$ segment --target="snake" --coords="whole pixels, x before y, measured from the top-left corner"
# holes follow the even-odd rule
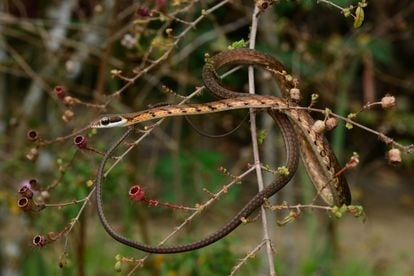
[[[294,109],[298,105],[289,99],[289,91],[296,86],[282,64],[275,57],[250,49],[241,48],[224,51],[208,59],[204,66],[202,75],[205,86],[216,96],[223,99],[206,103],[163,106],[132,113],[104,115],[90,124],[90,128],[105,128],[133,126],[139,123],[168,117],[197,115],[221,112],[230,110],[251,108],[260,109],[265,109],[279,127],[284,140],[287,159],[286,164],[287,174],[277,174],[274,181],[256,194],[246,203],[243,208],[223,226],[205,238],[191,243],[171,246],[153,246],[141,243],[123,236],[114,230],[105,216],[102,199],[102,185],[104,178],[104,170],[106,163],[116,148],[131,132],[132,127],[106,151],[97,172],[96,183],[97,212],[104,229],[114,239],[128,246],[150,253],[164,254],[177,253],[195,250],[204,247],[221,239],[233,231],[269,198],[285,186],[293,176],[297,169],[300,152],[309,176],[321,197],[327,204],[336,206],[347,205],[351,204],[351,194],[346,180],[343,174],[336,174],[340,169],[337,159],[324,135],[315,131],[312,127],[315,121],[308,112],[302,109]],[[273,96],[250,94],[229,90],[223,86],[217,72],[223,68],[237,65],[248,65],[258,66],[270,71],[277,79],[283,98]]]

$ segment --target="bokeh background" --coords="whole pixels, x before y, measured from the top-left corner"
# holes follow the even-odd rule
[[[93,199],[86,207],[72,231],[66,236],[42,248],[31,245],[34,235],[61,232],[79,212],[81,204],[58,208],[47,208],[40,213],[26,214],[17,207],[18,189],[32,179],[37,179],[41,191],[35,196],[49,203],[62,203],[85,198],[91,189],[101,156],[91,151],[77,149],[72,138],[61,142],[39,147],[27,138],[28,129],[35,130],[42,139],[52,139],[82,127],[102,113],[119,113],[145,109],[156,104],[176,103],[202,85],[201,74],[205,53],[214,54],[243,39],[247,42],[254,5],[253,1],[232,1],[211,13],[189,30],[185,30],[200,14],[221,1],[162,0],[150,1],[61,1],[5,0],[0,3],[0,275],[113,275],[117,254],[137,259],[145,255],[117,243],[104,232],[97,218]],[[358,6],[358,1],[331,1],[278,1],[260,15],[257,42],[257,49],[278,57],[300,81],[304,105],[309,105],[311,93],[319,93],[318,109],[327,107],[341,115],[359,111],[365,103],[379,101],[386,93],[397,97],[397,106],[391,110],[376,108],[360,113],[356,119],[359,123],[381,132],[406,145],[414,142],[414,38],[414,3],[410,1],[368,1],[363,26],[355,30],[351,16],[347,18],[332,3],[343,7]],[[390,166],[385,157],[389,147],[372,134],[357,128],[348,130],[341,124],[329,137],[342,165],[356,151],[360,157],[360,164],[347,174],[355,204],[364,206],[367,217],[365,222],[348,214],[338,221],[326,212],[305,210],[298,219],[283,227],[276,226],[276,220],[283,220],[287,212],[274,212],[270,216],[276,266],[281,275],[413,275],[414,184],[413,155],[403,154],[403,162],[397,166]],[[247,112],[238,111],[191,118],[192,124],[209,134],[223,134],[242,124],[236,132],[217,140],[199,135],[184,118],[168,119],[111,171],[105,186],[105,207],[113,224],[128,236],[154,245],[189,215],[185,212],[131,202],[127,195],[130,186],[136,184],[143,186],[149,198],[189,206],[203,202],[210,196],[202,190],[217,191],[232,179],[218,167],[224,167],[234,176],[245,171],[252,160],[248,122],[242,122]],[[227,275],[241,258],[261,241],[262,229],[259,220],[237,230],[220,242],[195,252],[169,256],[151,256],[143,267],[132,272],[132,264],[122,263],[122,273],[141,275]],[[235,187],[182,231],[172,243],[195,240],[216,229],[235,213],[257,191],[255,178],[251,176]],[[262,152],[263,162],[273,168],[283,163],[283,143],[264,113],[259,122],[259,131],[267,130]],[[276,196],[279,202],[286,200],[291,204],[311,202],[315,192],[302,168],[289,186]],[[102,152],[123,130],[111,129],[86,133],[88,145]],[[260,252],[240,269],[240,275],[267,274],[266,258]],[[257,71],[258,89],[264,94],[274,94],[278,90],[265,71]],[[242,70],[225,79],[226,85],[239,90],[246,89],[247,71]],[[66,95],[76,100],[68,103],[56,95],[56,86],[64,87]],[[205,92],[192,102],[215,100]],[[134,83],[121,77],[131,78],[138,75]],[[268,183],[274,177],[269,173],[265,178]]]

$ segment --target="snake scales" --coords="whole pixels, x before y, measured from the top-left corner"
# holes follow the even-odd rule
[[[159,107],[134,113],[107,115],[89,125],[93,128],[124,127],[142,122],[166,117],[203,114],[243,108],[266,108],[269,114],[278,125],[284,138],[287,157],[286,167],[290,173],[286,175],[277,175],[275,180],[264,189],[256,194],[241,210],[222,227],[207,237],[198,241],[183,245],[165,246],[152,246],[136,242],[125,237],[113,230],[105,216],[102,203],[102,186],[105,164],[117,146],[132,132],[131,128],[107,150],[99,167],[96,181],[98,214],[105,229],[113,238],[124,244],[146,252],[163,254],[189,251],[204,247],[222,238],[231,232],[242,223],[243,219],[250,215],[263,204],[265,199],[270,197],[286,185],[292,177],[298,166],[299,151],[298,140],[299,140],[303,160],[308,173],[318,192],[327,204],[334,205],[350,204],[351,196],[346,180],[342,174],[338,176],[334,175],[340,169],[336,158],[323,134],[316,133],[312,128],[314,121],[306,111],[298,109],[290,108],[296,105],[287,98],[289,90],[294,87],[293,83],[286,78],[286,72],[282,64],[274,57],[249,49],[236,49],[222,52],[212,57],[203,68],[203,78],[205,86],[214,94],[224,100],[207,103]],[[253,65],[262,67],[272,72],[277,79],[282,92],[285,98],[280,98],[273,96],[252,95],[233,91],[225,88],[220,84],[220,80],[217,76],[217,71],[221,68],[235,65]]]

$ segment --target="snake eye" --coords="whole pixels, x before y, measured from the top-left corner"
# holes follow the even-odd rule
[[[100,122],[102,124],[100,125],[106,126],[111,122],[109,118],[107,117],[103,117],[105,118],[102,118]]]

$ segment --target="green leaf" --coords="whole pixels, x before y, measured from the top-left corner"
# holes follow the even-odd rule
[[[266,137],[267,132],[265,128],[264,130],[261,130],[258,134],[258,143],[261,144],[265,141],[264,140]]]
[[[233,42],[229,47],[228,45],[228,49],[232,49],[243,48],[247,47],[247,42],[243,39],[240,40],[235,42]]]
[[[355,13],[354,25],[353,23],[354,28],[359,28],[362,24],[364,20],[364,11],[362,7],[358,6]]]

